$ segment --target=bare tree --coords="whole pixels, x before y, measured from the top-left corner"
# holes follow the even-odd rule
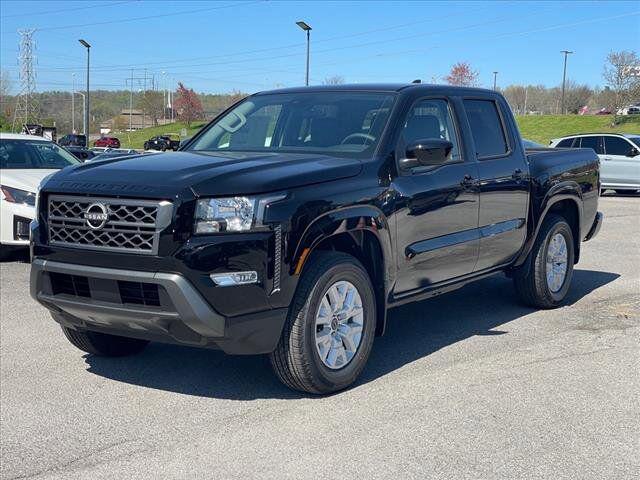
[[[329,77],[325,78],[323,82],[324,85],[340,85],[345,83],[344,77],[337,75],[336,75]]]
[[[4,98],[6,96],[10,93],[12,87],[12,83],[9,72],[5,70],[0,70],[0,98]]]
[[[163,95],[161,91],[146,90],[139,99],[139,107],[143,110],[144,114],[149,116],[152,120],[153,125],[157,126],[158,119],[162,117],[164,104],[163,99]]]
[[[610,52],[604,67],[603,76],[610,88],[615,94],[614,107],[616,114],[619,109],[624,107],[640,94],[640,60],[635,51],[620,51],[618,52]]]

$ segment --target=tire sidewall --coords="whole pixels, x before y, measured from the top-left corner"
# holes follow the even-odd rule
[[[376,309],[375,295],[366,271],[357,264],[341,263],[330,268],[317,279],[311,291],[305,310],[304,345],[314,377],[333,390],[345,387],[352,383],[361,372],[365,365],[370,353],[375,335]],[[361,341],[355,355],[347,365],[339,369],[331,369],[324,365],[318,353],[316,346],[316,327],[315,322],[316,314],[323,296],[329,287],[339,281],[348,281],[356,287],[361,298],[363,306],[363,329]]]
[[[572,232],[570,226],[563,220],[559,220],[553,224],[547,232],[541,249],[539,252],[538,264],[541,271],[542,284],[540,287],[544,294],[552,304],[557,305],[563,301],[571,285],[574,262],[574,244]],[[567,269],[564,281],[562,287],[556,292],[552,292],[548,286],[547,277],[547,262],[546,262],[549,245],[553,237],[559,233],[564,237],[567,247]]]

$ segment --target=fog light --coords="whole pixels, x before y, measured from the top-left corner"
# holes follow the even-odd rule
[[[215,284],[219,286],[232,286],[250,284],[258,282],[258,276],[256,271],[246,271],[244,272],[233,272],[218,274],[211,274],[210,277]]]

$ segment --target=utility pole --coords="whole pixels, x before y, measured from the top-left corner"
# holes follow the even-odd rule
[[[569,54],[573,54],[574,52],[572,51],[564,50],[560,52],[564,54],[563,82],[562,80],[561,106],[561,114],[565,114],[565,94],[566,74],[567,58]]]
[[[86,123],[88,118],[87,111],[87,106],[86,97],[85,93],[84,93],[80,91],[76,92],[76,93],[81,95],[83,98],[83,132],[87,132],[87,123]],[[87,139],[87,147],[88,145],[88,137]]]
[[[129,118],[129,130],[131,133],[132,129],[132,117],[133,97],[133,84],[134,80],[133,73],[133,69],[131,69],[131,80],[130,89]]]
[[[35,43],[33,39],[34,29],[27,29],[25,30],[19,30],[20,38],[19,63],[20,69],[19,73],[20,87],[20,92],[18,97],[13,120],[12,131],[17,131],[15,126],[21,126],[27,123],[31,120],[37,120],[39,116],[38,109],[38,103],[34,96],[36,87],[35,84],[35,71],[33,66],[34,58]]]
[[[310,52],[310,32],[312,29],[308,24],[303,21],[299,21],[295,23],[300,27],[300,28],[306,32],[306,37],[307,41],[306,48],[306,68],[305,85],[308,86],[309,84],[309,74]]]
[[[72,73],[72,89],[71,93],[72,107],[72,133],[75,134],[75,81],[75,73]]]
[[[496,71],[493,71],[494,78],[493,81],[493,90],[496,91],[497,79],[497,74],[500,72]]]

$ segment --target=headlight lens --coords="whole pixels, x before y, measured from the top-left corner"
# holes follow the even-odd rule
[[[1,190],[5,200],[11,203],[31,205],[31,206],[35,206],[36,200],[36,193],[2,185],[0,185],[0,190]]]
[[[233,197],[231,198],[213,198],[198,200],[196,208],[194,231],[196,234],[200,234],[224,232],[238,232],[250,230],[254,222],[254,214],[256,207],[256,199],[253,197]]]

